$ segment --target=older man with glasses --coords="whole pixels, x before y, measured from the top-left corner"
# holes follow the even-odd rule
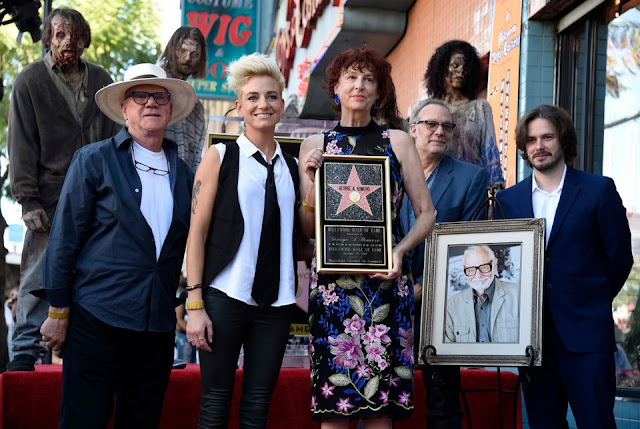
[[[495,342],[514,343],[518,342],[519,322],[519,285],[497,277],[497,270],[498,260],[490,247],[485,245],[468,247],[464,252],[463,261],[463,272],[469,287],[447,300],[445,338],[445,342]]]
[[[425,99],[417,102],[412,108],[410,120],[410,132],[415,142],[436,212],[436,222],[468,221],[487,195],[488,175],[484,169],[468,163],[456,160],[447,155],[455,126],[449,108],[439,99]],[[427,407],[429,411],[427,418],[427,426],[431,429],[461,429],[461,412],[459,403],[460,375],[458,366],[435,366],[427,365],[422,370],[423,381],[427,392]],[[414,286],[416,304],[415,311],[415,326],[420,326],[419,320],[421,312],[424,254],[424,242],[413,250],[411,267],[416,282]],[[409,199],[405,197],[400,213],[401,224],[404,232],[411,228],[415,219]],[[417,329],[414,343],[417,356],[420,333]]]
[[[114,137],[87,146],[76,152],[63,187],[46,252],[44,275],[44,290],[50,306],[48,316],[41,329],[43,342],[54,350],[62,349],[63,365],[62,399],[59,428],[107,428],[115,404],[114,428],[154,428],[158,425],[173,360],[175,317],[175,298],[189,226],[193,172],[178,156],[175,142],[164,138],[165,126],[181,120],[192,111],[196,99],[193,87],[182,80],[167,78],[163,69],[150,63],[132,66],[125,74],[124,81],[107,86],[96,93],[96,102],[105,115],[124,126]],[[137,353],[144,358],[137,362],[131,358]]]

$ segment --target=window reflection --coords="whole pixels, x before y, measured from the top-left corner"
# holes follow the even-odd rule
[[[616,373],[619,387],[633,387],[640,388],[640,374],[638,367],[640,352],[640,185],[640,115],[640,9],[632,8],[612,21],[608,27],[607,64],[606,75],[605,123],[603,157],[603,175],[612,177],[627,209],[632,236],[635,264],[625,285],[613,302],[613,312],[616,325]]]

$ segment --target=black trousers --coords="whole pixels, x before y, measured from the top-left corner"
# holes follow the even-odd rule
[[[278,378],[287,341],[289,336],[291,315],[293,306],[261,308],[253,306],[229,297],[218,289],[208,288],[204,293],[205,308],[213,324],[213,342],[209,344],[213,352],[200,352],[202,392],[198,429],[227,428],[238,359],[241,346],[244,346],[244,372],[239,412],[240,428],[266,428],[270,400]]]
[[[427,427],[431,429],[462,429],[462,412],[460,406],[461,378],[459,366],[443,366],[427,365],[422,368],[422,377],[427,397],[426,402],[428,413],[426,419]],[[418,362],[420,337],[420,329],[414,329],[414,353],[415,361]],[[421,311],[420,303],[417,303],[414,310],[415,317],[414,322],[414,327],[420,327]]]
[[[422,370],[422,376],[427,398],[427,408],[430,412],[427,416],[427,427],[433,429],[462,429],[462,413],[460,407],[460,392],[461,388],[460,373],[460,367],[456,366],[442,366],[426,365]]]
[[[569,427],[566,416],[569,404],[578,427],[582,429],[616,429],[614,411],[616,387],[615,370],[615,359],[613,351],[576,353],[568,350],[562,342],[548,311],[545,315],[543,337],[543,348],[544,352],[542,366],[529,368],[525,367],[518,368],[522,378],[522,388],[530,429],[565,429]]]
[[[173,363],[174,332],[161,333],[132,331],[107,325],[78,305],[74,305],[71,310],[70,320],[62,355],[63,359],[62,400],[59,429],[107,429],[115,404],[114,429],[152,429],[158,427],[165,393]]]

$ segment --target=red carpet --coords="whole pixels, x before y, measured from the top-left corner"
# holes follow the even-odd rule
[[[59,414],[61,385],[61,365],[40,365],[35,372],[4,373],[0,375],[0,429],[56,429]],[[278,429],[319,428],[319,424],[312,423],[309,411],[310,395],[310,375],[307,369],[282,369],[272,401],[268,429]],[[198,365],[188,365],[186,369],[173,371],[166,396],[160,429],[195,429],[199,410],[200,378]],[[500,427],[497,416],[496,372],[481,370],[462,370],[462,384],[467,393],[473,429],[495,429]],[[425,395],[420,375],[416,373],[415,402],[415,411],[410,419],[398,421],[393,429],[413,429],[425,427]],[[514,394],[503,394],[503,428],[513,428]],[[238,428],[237,410],[239,399],[242,371],[238,370],[236,377],[236,387],[234,391],[233,408],[229,428]],[[516,375],[509,372],[501,372],[502,390],[514,391],[516,385]],[[518,405],[517,416],[517,428],[521,428],[521,409]]]

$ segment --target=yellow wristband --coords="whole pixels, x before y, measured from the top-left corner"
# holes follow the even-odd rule
[[[187,308],[188,310],[192,310],[203,309],[204,307],[204,301],[202,300],[198,300],[196,301],[187,301]]]
[[[308,205],[303,199],[302,201],[302,208],[306,211],[312,213],[315,211],[315,207]]]
[[[57,312],[49,311],[48,313],[48,317],[54,319],[68,319],[70,313],[68,312],[61,313]]]

